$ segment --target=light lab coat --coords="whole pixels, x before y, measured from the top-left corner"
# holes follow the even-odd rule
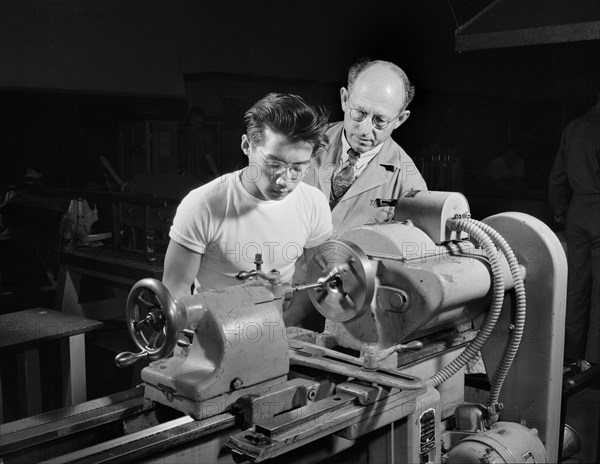
[[[412,159],[393,139],[389,138],[383,145],[381,151],[371,160],[363,171],[332,210],[333,228],[333,239],[346,231],[366,223],[381,222],[392,219],[394,215],[394,206],[377,207],[376,203],[377,199],[393,200],[411,190],[427,190],[427,185]],[[343,122],[333,123],[328,132],[329,144],[325,152],[319,155],[303,181],[320,189],[329,201],[331,194],[331,179],[341,157],[343,130]]]

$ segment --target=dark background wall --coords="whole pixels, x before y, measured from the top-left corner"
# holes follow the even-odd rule
[[[486,164],[509,144],[516,145],[526,162],[528,194],[545,196],[545,183],[564,123],[593,103],[600,84],[600,47],[598,41],[561,43],[458,53],[454,51],[454,30],[492,2],[488,0],[383,0],[374,3],[352,0],[257,1],[181,0],[1,1],[0,6],[0,186],[23,183],[27,167],[43,173],[45,188],[102,186],[103,178],[98,160],[101,155],[117,165],[119,122],[134,120],[184,120],[190,105],[201,104],[221,137],[221,167],[228,168],[239,160],[238,142],[241,113],[260,92],[278,89],[303,92],[309,100],[330,106],[334,118],[339,115],[339,87],[344,84],[347,67],[359,56],[392,60],[402,66],[418,87],[410,119],[393,135],[414,158],[449,149],[461,159],[464,190],[479,193],[479,178]],[[231,82],[235,84],[215,86],[215,81]]]

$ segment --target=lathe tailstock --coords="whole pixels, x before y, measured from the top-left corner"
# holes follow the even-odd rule
[[[136,389],[2,427],[0,451],[5,463],[20,462],[293,462],[414,463],[557,462],[566,292],[566,259],[559,241],[546,225],[527,214],[506,212],[479,221],[470,218],[468,202],[461,194],[448,192],[412,192],[397,200],[394,221],[362,226],[322,244],[307,268],[307,284],[295,287],[280,281],[278,270],[241,272],[239,286],[174,299],[160,282],[147,278],[131,289],[126,310],[129,331],[140,352],[117,355],[116,364],[124,366],[145,358],[153,361],[141,374],[142,385]],[[323,333],[283,326],[283,311],[295,293],[308,292],[314,307],[327,319]],[[482,365],[490,384],[485,403],[465,400],[465,370]]]

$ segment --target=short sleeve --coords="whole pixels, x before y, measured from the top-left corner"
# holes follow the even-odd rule
[[[314,248],[331,237],[333,231],[331,210],[324,194],[317,189],[313,189],[316,191],[311,192],[314,198],[314,208],[312,218],[312,229],[304,247],[305,248]]]
[[[210,219],[211,213],[208,207],[208,203],[203,193],[197,189],[189,193],[182,201],[178,207],[168,236],[177,243],[197,253],[204,254],[210,242]]]

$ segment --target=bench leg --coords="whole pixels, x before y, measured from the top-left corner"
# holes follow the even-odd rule
[[[61,265],[59,271],[55,302],[55,306],[58,310],[68,314],[76,315],[81,317],[85,317],[81,304],[79,304],[79,291],[81,284],[81,274],[69,271],[66,267]]]
[[[81,334],[73,335],[66,339],[61,340],[61,347],[63,364],[63,404],[66,406],[73,404],[85,402],[87,398],[86,387],[85,339],[85,334]]]
[[[41,413],[42,409],[41,380],[40,370],[39,353],[37,349],[27,349],[18,353],[18,368],[19,388],[22,393],[19,399],[19,409],[20,413],[29,416]]]

